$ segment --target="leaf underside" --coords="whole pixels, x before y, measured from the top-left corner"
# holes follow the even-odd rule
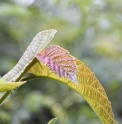
[[[84,97],[84,98],[95,112],[98,116],[102,123],[103,124],[117,124],[114,120],[114,116],[112,112],[111,104],[107,97],[107,96],[103,88],[98,80],[95,76],[93,72],[87,67],[77,59],[75,57],[74,61],[77,67],[77,75],[76,73],[78,84],[73,83],[72,81],[67,78],[63,77],[61,77],[58,75],[54,73],[56,72],[50,71],[49,67],[48,67],[41,62],[37,61],[30,69],[28,72],[38,77],[47,77],[60,81],[65,84],[72,88],[73,89],[77,92]]]
[[[34,57],[35,59],[35,54],[47,46],[47,45],[51,40],[54,36],[57,31],[54,29],[49,29],[51,30],[47,30],[40,32],[37,34],[36,35],[33,39],[29,46],[28,46],[26,50],[23,54],[19,61],[18,62],[14,67],[12,70],[11,70],[6,74],[2,77],[3,79],[7,81],[12,82],[18,81],[22,74],[25,73],[26,68],[28,68],[30,64],[33,60]]]

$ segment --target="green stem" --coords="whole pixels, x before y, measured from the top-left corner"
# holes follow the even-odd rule
[[[4,101],[7,97],[8,97],[11,92],[12,91],[7,91],[0,100],[0,106]]]

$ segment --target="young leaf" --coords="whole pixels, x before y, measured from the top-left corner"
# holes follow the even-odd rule
[[[6,74],[2,77],[5,80],[9,82],[12,82],[19,81],[22,77],[27,71],[35,61],[35,54],[44,48],[51,40],[54,36],[57,31],[53,29],[49,30],[47,30],[40,32],[35,36],[30,44],[27,48],[23,55],[18,62],[14,67],[12,70],[11,70]],[[10,93],[10,91],[9,91],[7,92],[6,92],[0,100],[0,104],[2,104],[3,101],[7,98]]]
[[[57,118],[58,117],[52,119],[47,123],[50,124],[56,124]]]
[[[76,65],[72,56],[70,55],[68,51],[58,46],[54,45],[55,46],[52,46],[48,48],[47,48],[40,52],[36,54],[36,58],[41,62],[47,66],[49,67],[50,71],[52,71],[57,75],[60,77],[64,77],[69,79],[71,81],[77,84],[78,82],[77,83],[76,71],[77,73]]]
[[[26,82],[7,82],[1,78],[0,79],[0,92],[10,91],[15,89],[25,83]]]
[[[7,73],[7,74],[2,77],[4,80],[12,82],[17,80],[17,79],[24,71],[29,65],[32,61],[34,58],[36,53],[43,49],[51,40],[54,36],[57,31],[53,29],[49,30],[47,30],[40,32],[35,36],[30,44],[27,48],[23,55],[13,69]]]
[[[35,76],[40,77],[47,77],[52,78],[56,80],[58,80],[67,85],[73,89],[77,92],[84,97],[84,98],[95,112],[98,116],[102,123],[103,124],[117,124],[114,120],[114,116],[112,110],[110,101],[109,101],[105,92],[103,88],[98,80],[92,71],[77,59],[73,57],[77,68],[76,76],[77,78],[78,84],[73,83],[67,76],[67,78],[63,76],[63,77],[60,76],[55,73],[55,71],[49,71],[51,70],[50,68],[52,67],[48,67],[46,63],[46,65],[42,64],[45,62],[42,62],[43,60],[39,59],[39,61],[38,61],[32,66],[28,72],[35,75]],[[38,55],[37,53],[36,57]],[[44,55],[41,56],[44,57]],[[41,62],[39,62],[40,60]]]

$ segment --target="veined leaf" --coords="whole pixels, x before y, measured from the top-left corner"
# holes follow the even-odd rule
[[[7,82],[1,78],[0,79],[0,92],[10,91],[15,89],[25,83],[26,82]]]
[[[58,117],[52,119],[47,123],[50,124],[56,124],[57,118]]]
[[[43,49],[43,51],[37,53],[36,56],[37,59],[44,64],[49,67],[50,71],[56,72],[54,73],[57,75],[59,75],[59,77],[63,77],[67,78],[71,81],[77,84],[78,83],[77,80],[76,74],[77,70],[76,65],[73,58],[69,53],[68,51],[56,45],[50,47],[49,48]]]
[[[36,35],[33,39],[29,46],[28,46],[26,50],[18,62],[14,67],[14,68],[7,73],[7,74],[2,77],[4,80],[12,82],[16,81],[20,76],[21,78],[22,73],[25,73],[25,71],[28,67],[29,65],[33,60],[35,56],[35,54],[47,46],[47,45],[51,40],[54,36],[57,31],[53,29],[49,29],[51,30],[47,30],[40,32],[37,34]]]
[[[85,99],[98,116],[102,123],[103,124],[117,124],[114,120],[114,116],[112,110],[110,101],[109,101],[105,92],[103,88],[98,80],[92,71],[77,59],[72,56],[76,65],[77,69],[77,75],[76,73],[78,84],[73,83],[72,81],[65,77],[61,77],[54,72],[55,71],[50,71],[50,68],[42,63],[42,62],[37,61],[30,69],[28,72],[32,74],[33,74],[38,77],[43,77],[41,76],[52,78],[58,80],[67,85],[73,89],[85,98]]]
[[[40,32],[35,36],[30,44],[27,48],[26,50],[18,62],[14,67],[12,70],[11,70],[6,74],[2,77],[5,80],[9,82],[14,82],[19,81],[22,77],[27,71],[31,66],[31,64],[35,63],[35,54],[47,46],[47,45],[51,40],[54,36],[57,31],[53,29],[49,30],[47,30]],[[7,98],[10,93],[10,91],[7,91],[0,100],[0,104],[2,104],[3,101]],[[13,86],[13,85],[14,84],[10,85]]]

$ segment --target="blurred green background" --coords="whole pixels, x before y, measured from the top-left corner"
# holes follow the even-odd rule
[[[51,41],[50,45],[56,44],[70,51],[71,54],[76,57],[80,60],[94,72],[104,88],[108,96],[112,106],[115,117],[115,120],[122,124],[122,55],[122,0],[0,0],[0,75],[2,76],[10,70],[17,62],[31,41],[34,36],[39,32],[43,30],[52,29],[57,29],[57,33],[53,40]],[[9,97],[4,104],[0,107],[0,124],[47,124],[48,121],[54,117],[58,117],[58,124],[101,124],[98,118],[94,112],[89,106],[83,98],[74,91],[59,82],[49,79],[42,78],[42,79],[33,80],[28,82],[22,86]]]

